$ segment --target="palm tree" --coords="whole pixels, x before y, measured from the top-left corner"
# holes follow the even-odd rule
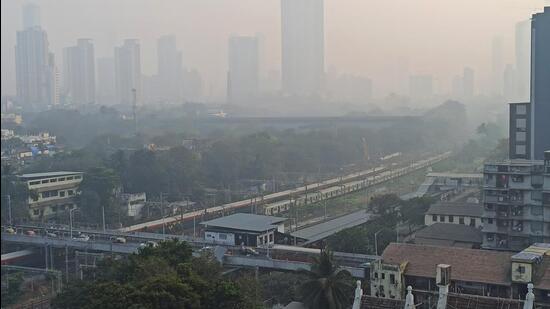
[[[339,309],[346,308],[350,305],[353,288],[351,284],[351,276],[349,272],[345,270],[339,270],[337,266],[332,262],[333,254],[327,249],[321,250],[320,257],[315,257],[311,270],[301,270],[301,272],[308,276],[309,280],[302,284],[299,289],[302,296],[302,301],[306,307],[310,308],[331,309]]]

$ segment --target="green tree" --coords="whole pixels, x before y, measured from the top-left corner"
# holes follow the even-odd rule
[[[304,270],[303,273],[307,275],[309,280],[303,283],[300,288],[300,292],[302,297],[302,302],[309,308],[318,308],[337,309],[346,308],[350,305],[353,288],[351,284],[351,276],[348,271],[338,269],[338,266],[333,263],[333,258],[332,253],[326,249],[321,251],[320,257],[315,257],[310,271]]]
[[[120,179],[114,170],[103,167],[95,167],[86,171],[80,186],[81,193],[79,197],[79,204],[84,218],[91,222],[101,222],[103,207],[105,212],[105,216],[107,223],[111,223],[119,218],[119,213],[118,204],[116,200],[116,193],[120,186]]]

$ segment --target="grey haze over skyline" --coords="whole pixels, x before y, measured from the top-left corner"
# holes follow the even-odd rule
[[[467,66],[476,70],[476,88],[489,89],[491,72],[491,42],[496,36],[502,39],[504,64],[514,64],[514,37],[516,23],[528,19],[532,13],[540,11],[549,2],[541,0],[464,0],[460,1],[420,0],[409,1],[401,0],[325,0],[325,71],[330,72],[348,73],[371,77],[374,83],[376,97],[392,91],[403,93],[409,75],[434,74],[434,92],[450,92],[452,78]],[[176,36],[178,48],[183,52],[183,67],[198,69],[205,82],[205,94],[221,99],[225,96],[227,64],[227,40],[232,35],[249,35],[262,34],[265,50],[262,76],[273,70],[281,71],[281,15],[280,0],[185,0],[181,1],[123,0],[118,1],[96,0],[53,0],[31,1],[1,1],[1,33],[2,95],[15,93],[15,32],[22,29],[21,9],[24,3],[35,3],[41,7],[41,25],[47,31],[51,50],[55,53],[57,66],[61,69],[63,48],[73,45],[77,38],[91,38],[94,43],[96,57],[113,57],[114,47],[121,45],[124,39],[135,38],[140,39],[142,73],[151,75],[157,72],[157,38],[172,34]]]

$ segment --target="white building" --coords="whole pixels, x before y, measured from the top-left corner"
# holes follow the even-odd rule
[[[138,193],[127,193],[121,194],[120,199],[122,208],[126,213],[127,216],[137,218],[141,216],[141,212],[147,201],[145,192]]]
[[[425,225],[431,225],[435,223],[446,223],[466,225],[478,228],[482,226],[482,221],[481,219],[483,211],[483,206],[480,204],[456,203],[436,203],[429,208],[425,215]]]
[[[21,181],[25,182],[30,193],[29,194],[28,202],[30,217],[35,220],[41,220],[58,214],[67,211],[76,207],[75,198],[78,192],[79,186],[82,181],[83,173],[79,172],[70,172],[62,171],[60,172],[35,173],[18,176]]]
[[[172,35],[168,35],[164,36],[161,36],[157,41],[158,73],[157,74],[160,85],[159,90],[161,95],[158,99],[162,101],[177,101],[181,99],[183,95],[183,73],[182,52],[177,49],[176,37]]]

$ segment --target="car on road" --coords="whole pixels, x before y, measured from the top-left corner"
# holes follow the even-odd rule
[[[11,234],[16,234],[16,230],[15,229],[11,227],[7,227],[5,230],[6,233]]]
[[[45,235],[46,235],[46,237],[52,238],[56,238],[59,236],[55,233],[50,231],[47,231]]]
[[[140,247],[144,248],[145,247],[157,247],[158,244],[156,242],[152,241],[145,241],[147,242],[140,243]]]
[[[241,247],[241,253],[247,256],[255,256],[259,255],[259,252],[254,249],[250,247]]]
[[[126,238],[122,237],[114,237],[113,240],[114,243],[118,243],[123,244],[127,242]]]
[[[36,234],[37,233],[33,230],[27,230],[26,232],[25,230],[25,235],[30,236],[35,236]]]
[[[89,236],[84,234],[81,234],[73,238],[73,240],[86,242],[89,241],[90,237]]]

